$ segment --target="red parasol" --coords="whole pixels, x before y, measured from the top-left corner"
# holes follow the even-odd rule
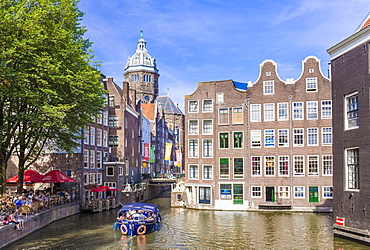
[[[109,186],[100,186],[100,188],[101,188],[109,190],[111,187]]]
[[[106,189],[99,187],[92,189],[91,192],[103,192],[108,191]]]
[[[117,188],[112,188],[108,190],[112,191],[119,191],[119,189]]]
[[[24,175],[23,182],[26,183],[32,183],[41,182],[43,176],[36,171],[31,169],[28,169],[24,171]],[[8,183],[17,183],[18,181],[18,175],[15,176],[11,178],[6,181]]]
[[[72,178],[68,176],[57,170],[52,170],[44,175],[41,181],[41,182],[46,183],[61,183],[70,182],[74,182],[76,181]]]

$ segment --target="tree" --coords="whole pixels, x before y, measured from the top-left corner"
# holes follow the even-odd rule
[[[91,42],[83,37],[87,29],[79,24],[83,14],[77,7],[78,0],[0,0],[0,32],[3,36],[0,40],[0,182],[0,194],[5,192],[7,163],[13,153],[17,154],[20,163],[19,168],[20,184],[23,180],[23,172],[37,157],[46,145],[54,145],[63,150],[70,151],[78,145],[78,140],[81,136],[81,131],[101,110],[104,104],[105,92],[100,81],[101,77],[96,65],[91,65],[92,56]]]

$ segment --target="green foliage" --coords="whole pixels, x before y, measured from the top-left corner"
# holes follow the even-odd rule
[[[45,145],[51,141],[61,149],[69,151],[77,145],[80,132],[100,111],[104,104],[104,91],[100,80],[101,76],[98,70],[91,65],[92,55],[90,48],[91,42],[83,37],[87,29],[79,24],[83,14],[77,9],[77,0],[0,0],[0,33],[2,37],[0,41],[0,194],[5,186],[6,163],[13,152],[17,152],[19,157],[25,158],[24,163],[28,160],[34,160]]]

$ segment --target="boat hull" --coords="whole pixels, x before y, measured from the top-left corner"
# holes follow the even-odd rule
[[[136,235],[144,235],[154,231],[157,231],[159,226],[158,223],[153,223],[155,222],[149,223],[131,222],[127,221],[129,222],[116,222],[115,226],[115,230],[119,230],[122,234],[127,235],[133,236]]]

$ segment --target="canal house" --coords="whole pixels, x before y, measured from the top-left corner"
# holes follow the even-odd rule
[[[360,25],[354,34],[328,49],[331,61],[332,88],[333,94],[333,132],[334,144],[333,148],[334,152],[334,193],[335,197],[333,207],[334,217],[336,221],[334,225],[334,234],[341,236],[348,237],[370,243],[370,236],[369,232],[370,224],[370,205],[369,201],[370,189],[369,144],[370,104],[369,100],[370,94],[370,52],[370,13]]]
[[[185,97],[185,126],[186,148],[185,155],[186,177],[186,207],[201,209],[234,210],[283,209],[302,211],[332,211],[332,158],[332,116],[331,81],[322,74],[319,58],[312,56],[303,59],[301,75],[295,81],[292,77],[284,81],[278,76],[277,63],[271,60],[266,60],[261,63],[258,79],[254,83],[244,84],[230,80],[205,82],[199,83],[195,92]]]

